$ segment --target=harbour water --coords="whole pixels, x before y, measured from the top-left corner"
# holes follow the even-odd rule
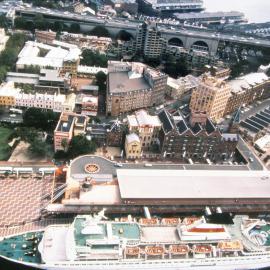
[[[231,10],[244,12],[246,16],[249,20],[249,22],[270,22],[270,1],[268,0],[204,0],[204,5],[207,11],[233,11]]]

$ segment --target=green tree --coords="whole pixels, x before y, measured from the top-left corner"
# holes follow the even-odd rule
[[[100,71],[95,75],[96,80],[96,84],[99,88],[99,90],[102,94],[103,93],[106,91],[106,84],[107,76],[104,72]]]
[[[61,145],[64,149],[64,152],[67,152],[69,144],[68,146],[68,142],[66,138],[64,138],[63,140],[62,138]]]
[[[3,28],[7,28],[8,26],[8,21],[5,15],[1,14],[3,15],[0,15],[0,27]]]
[[[7,71],[7,67],[3,65],[1,65],[0,68],[0,83],[1,83],[5,80]]]
[[[107,64],[108,60],[106,56],[106,55],[101,54],[98,52],[94,52],[88,49],[87,49],[82,52],[82,57],[81,64],[84,65],[92,66],[107,67]]]
[[[96,27],[92,29],[89,33],[91,35],[97,36],[100,37],[110,37],[109,31],[103,26],[96,26]]]
[[[70,26],[70,32],[75,33],[80,33],[80,24],[76,23],[72,23]]]
[[[59,32],[63,31],[64,25],[63,23],[59,21],[55,21],[52,27],[53,30],[57,32]]]
[[[128,32],[124,30],[120,30],[117,35],[116,38],[117,39],[123,40],[124,41],[128,41],[132,39],[133,38],[131,34]]]
[[[20,29],[25,29],[26,27],[26,20],[22,17],[16,17],[14,21],[14,24],[15,28]]]
[[[35,28],[43,30],[46,30],[48,27],[48,22],[46,22],[46,19],[45,21],[43,15],[39,14],[37,14],[34,19],[34,22]]]
[[[55,129],[57,122],[59,118],[59,113],[55,113],[49,110],[50,111],[42,111],[41,109],[35,108],[30,108],[28,109],[27,109],[23,116],[23,121],[24,125],[28,127],[32,127],[46,131],[52,131]]]
[[[32,141],[28,150],[29,150],[29,151],[32,155],[40,157],[44,157],[47,153],[48,149],[48,147],[46,143],[39,139],[36,139]]]
[[[70,143],[68,151],[68,155],[70,158],[74,158],[81,155],[93,153],[96,151],[96,143],[93,141],[89,141],[86,137],[82,135],[78,135],[73,137]]]

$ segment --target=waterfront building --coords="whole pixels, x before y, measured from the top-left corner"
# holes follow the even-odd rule
[[[214,122],[218,122],[224,115],[226,106],[230,95],[231,89],[229,85],[225,81],[206,74],[204,74],[201,78],[198,86],[192,93],[190,104],[190,109],[192,113],[201,112],[205,112]]]

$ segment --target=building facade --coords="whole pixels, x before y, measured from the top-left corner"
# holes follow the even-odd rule
[[[46,31],[36,30],[35,33],[35,37],[37,41],[38,42],[46,44],[48,44],[52,45],[54,40],[55,40],[56,36],[56,32],[50,31]]]
[[[124,62],[110,61],[108,66],[107,89],[107,94],[106,111],[108,115],[117,116],[123,113],[163,103],[165,95],[166,89],[167,75],[148,67],[142,63],[132,62],[134,63]]]
[[[161,156],[164,158],[168,158],[184,160],[191,160],[194,162],[204,162],[208,159],[215,162],[229,159],[233,157],[238,141],[238,135],[234,134],[222,134],[219,130],[207,116],[205,113],[195,113],[185,118],[181,113],[177,112],[172,116],[168,111],[163,110],[158,115],[162,124],[162,128],[160,132],[159,137]]]
[[[192,113],[201,112],[205,112],[214,122],[218,122],[224,115],[226,106],[230,95],[231,89],[229,85],[224,81],[211,76],[205,73],[200,79],[199,84],[197,88],[193,90],[190,103],[190,109]]]
[[[85,134],[86,128],[88,121],[89,120],[87,116],[84,116],[72,113],[64,113],[66,112],[62,113],[59,119],[58,123],[54,132],[54,152],[59,151],[61,150],[66,151],[73,137],[78,135]]]
[[[141,158],[141,145],[139,137],[136,133],[134,133],[126,135],[125,143],[125,147],[126,157],[128,159],[137,159]]]
[[[157,144],[158,136],[159,133],[161,128],[161,123],[158,117],[149,115],[145,110],[140,110],[135,112],[135,114],[127,116],[129,133],[136,133],[139,137],[141,143],[141,147],[143,151],[149,151],[154,144]]]
[[[252,104],[255,100],[265,99],[270,97],[270,80],[268,76],[264,73],[252,73],[247,75],[237,78],[233,80],[229,81],[229,86],[230,84],[231,91],[225,110],[225,114],[230,114],[238,109],[238,108]]]

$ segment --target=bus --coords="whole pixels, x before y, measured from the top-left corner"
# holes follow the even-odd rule
[[[9,110],[11,113],[22,114],[23,112],[21,109],[11,108]]]

